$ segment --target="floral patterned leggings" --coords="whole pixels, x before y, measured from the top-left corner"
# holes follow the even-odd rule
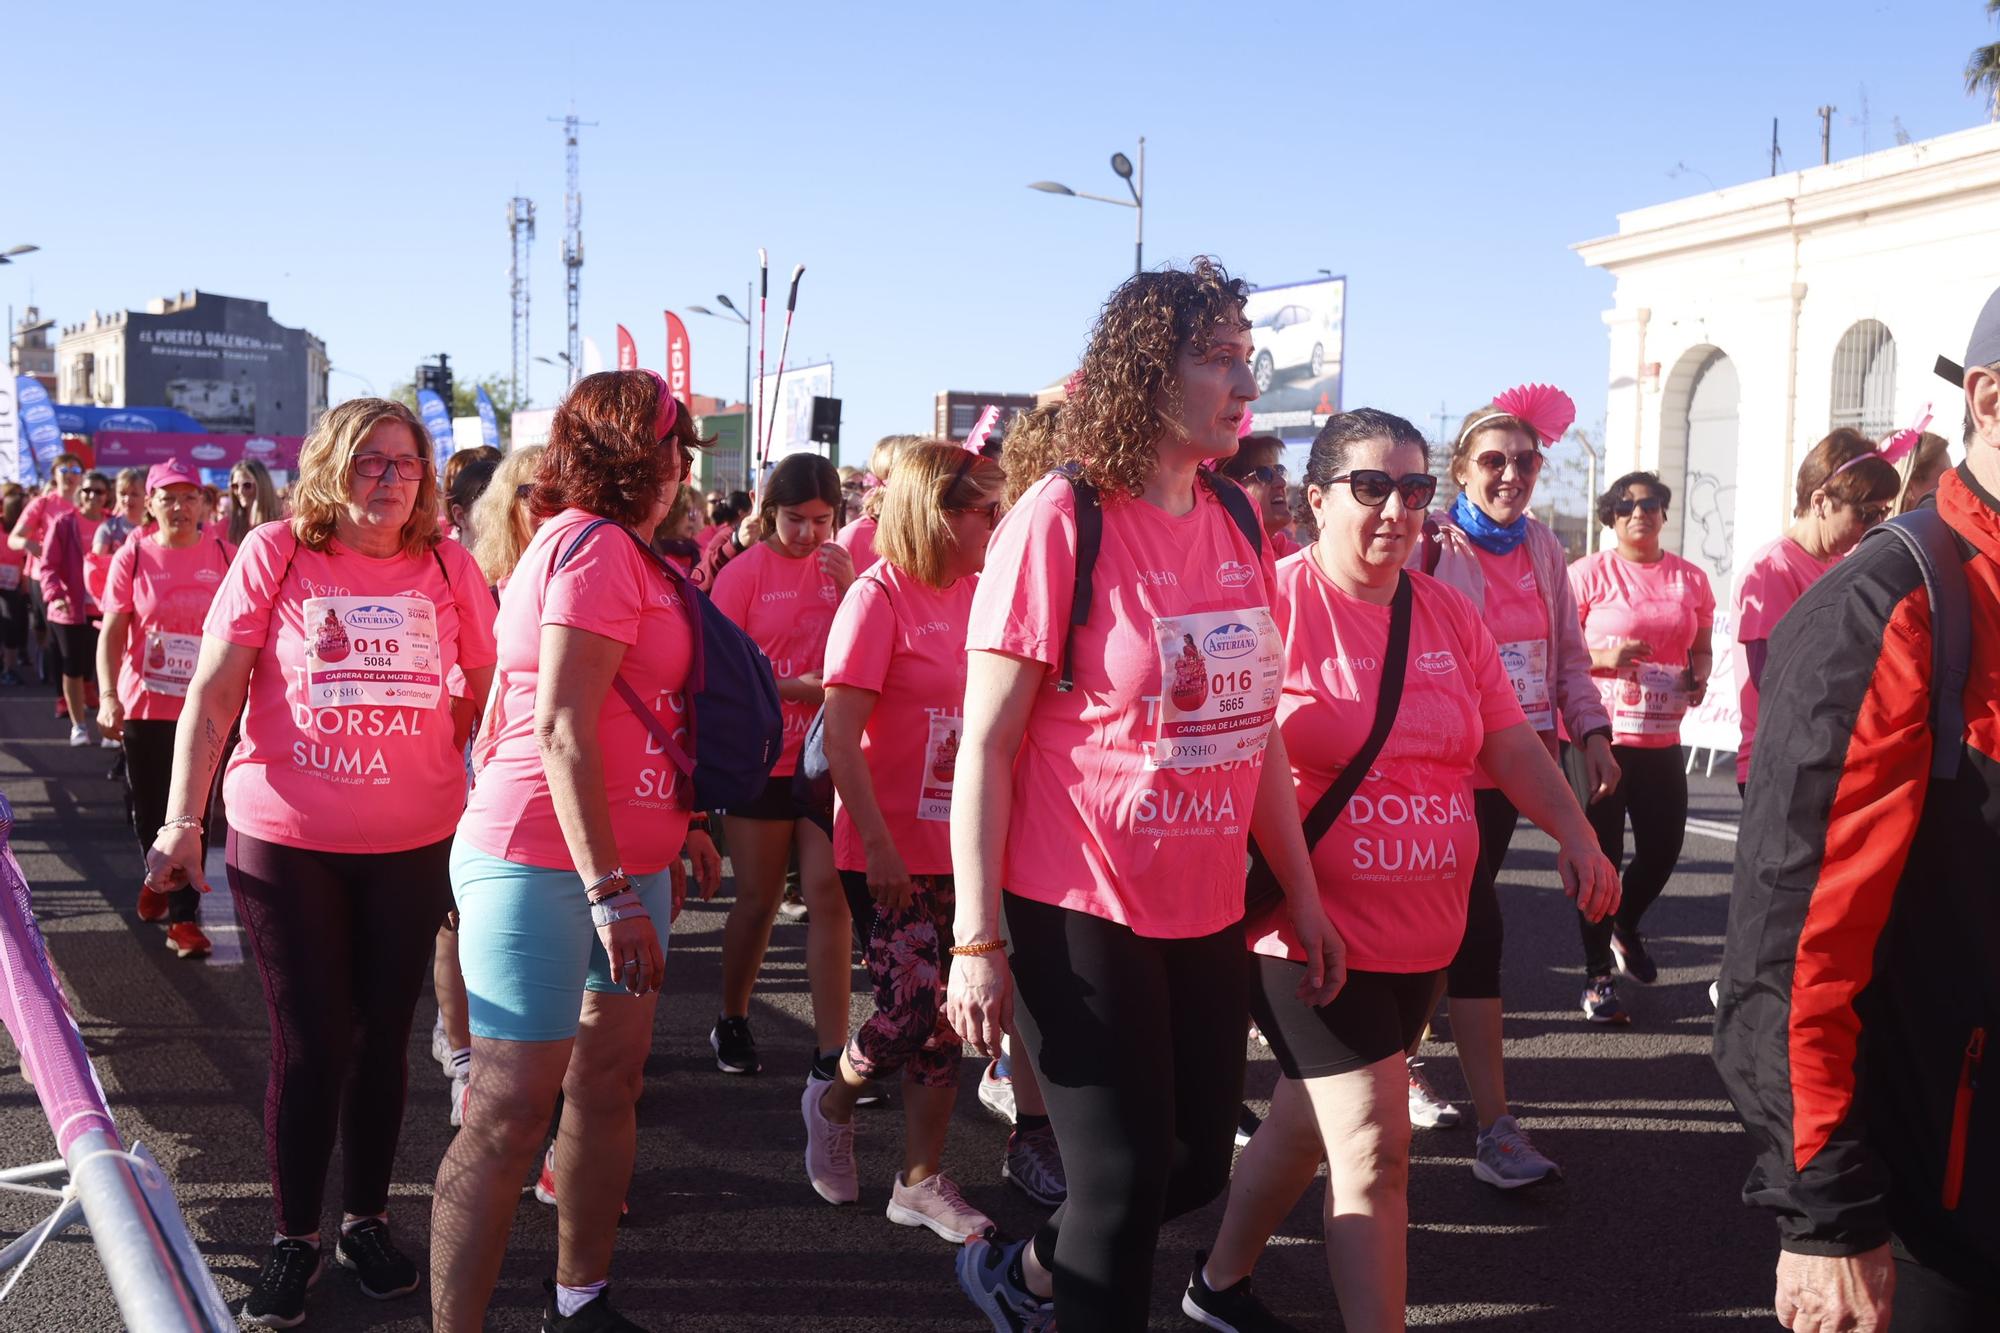
[[[963,1045],[942,1014],[949,960],[946,941],[950,938],[956,897],[950,875],[912,875],[914,890],[909,905],[893,913],[874,906],[863,872],[843,870],[841,875],[857,928],[870,919],[865,946],[865,962],[875,996],[875,1013],[862,1024],[846,1048],[847,1059],[857,1073],[873,1080],[901,1068],[906,1081],[924,1087],[956,1086]]]

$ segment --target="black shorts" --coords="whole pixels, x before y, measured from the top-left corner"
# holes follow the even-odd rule
[[[822,811],[809,808],[796,798],[792,775],[771,776],[759,798],[725,810],[726,815],[738,818],[778,822],[790,822],[801,819],[809,819],[820,825],[831,836],[832,811],[830,807]]]
[[[1285,1075],[1298,1080],[1359,1070],[1406,1050],[1425,1028],[1436,994],[1440,972],[1400,973],[1350,971],[1340,992],[1326,1005],[1311,1008],[1300,1001],[1296,991],[1305,973],[1305,964],[1258,954],[1251,993],[1251,1012]]]
[[[94,679],[96,667],[96,650],[98,631],[95,624],[86,622],[73,625],[51,623],[48,629],[58,644],[65,676],[73,678]]]

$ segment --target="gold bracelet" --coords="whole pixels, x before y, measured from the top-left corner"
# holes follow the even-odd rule
[[[1005,948],[1005,940],[994,939],[966,945],[955,945],[950,947],[948,951],[952,956],[978,956]]]

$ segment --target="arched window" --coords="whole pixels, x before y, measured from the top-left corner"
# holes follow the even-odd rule
[[[1831,428],[1852,427],[1877,441],[1894,430],[1893,413],[1896,351],[1894,338],[1886,326],[1875,320],[1861,320],[1850,327],[1842,337],[1834,354],[1830,411]]]

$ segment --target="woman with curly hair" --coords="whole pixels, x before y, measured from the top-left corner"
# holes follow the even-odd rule
[[[1041,1084],[1068,1169],[1068,1198],[1028,1243],[971,1242],[960,1254],[959,1283],[997,1328],[1144,1329],[1158,1232],[1165,1221],[1208,1203],[1226,1184],[1242,1089],[1249,981],[1244,936],[1246,841],[1253,828],[1283,887],[1304,963],[1300,997],[1322,1004],[1342,986],[1344,949],[1320,902],[1301,830],[1282,737],[1272,727],[1284,656],[1274,620],[1275,570],[1246,496],[1200,464],[1233,454],[1254,387],[1244,285],[1204,258],[1187,270],[1138,274],[1105,304],[1054,439],[1067,472],[1035,483],[996,531],[968,621],[968,677],[951,821],[956,904],[946,1018],[978,1051],[994,1053],[1012,1011]],[[1094,501],[1101,521],[1087,614],[1074,626],[1080,521]]]
[[[636,1151],[636,1110],[663,972],[669,922],[685,891],[682,854],[714,862],[707,834],[691,827],[692,790],[653,737],[685,713],[694,645],[688,607],[648,543],[678,493],[698,440],[691,416],[651,371],[617,371],[584,377],[558,409],[528,504],[542,520],[501,600],[494,702],[485,722],[492,739],[450,857],[474,1054],[462,1128],[439,1167],[432,1218],[434,1328],[481,1329],[525,1176],[541,1149],[559,1090],[564,1096],[552,1175],[561,1185],[560,1246],[541,1327],[556,1333],[636,1329],[612,1310],[605,1292],[618,1222]]]
[[[390,1239],[388,1196],[404,1108],[409,1028],[436,930],[450,906],[448,862],[464,797],[462,749],[492,680],[494,605],[469,555],[438,536],[433,443],[413,412],[393,400],[360,398],[336,406],[322,417],[301,449],[295,517],[254,529],[224,577],[203,624],[200,651],[179,712],[170,793],[147,862],[146,886],[162,894],[190,886],[204,891],[203,830],[213,774],[240,713],[242,739],[228,759],[226,872],[270,1011],[271,1055],[264,1119],[277,1234],[243,1312],[248,1321],[278,1328],[298,1325],[322,1263],[321,1206],[337,1136],[343,1144],[342,1221],[334,1256],[375,1300],[407,1294],[420,1284],[419,1268]],[[455,666],[466,676],[466,697],[454,700],[444,684]]]

